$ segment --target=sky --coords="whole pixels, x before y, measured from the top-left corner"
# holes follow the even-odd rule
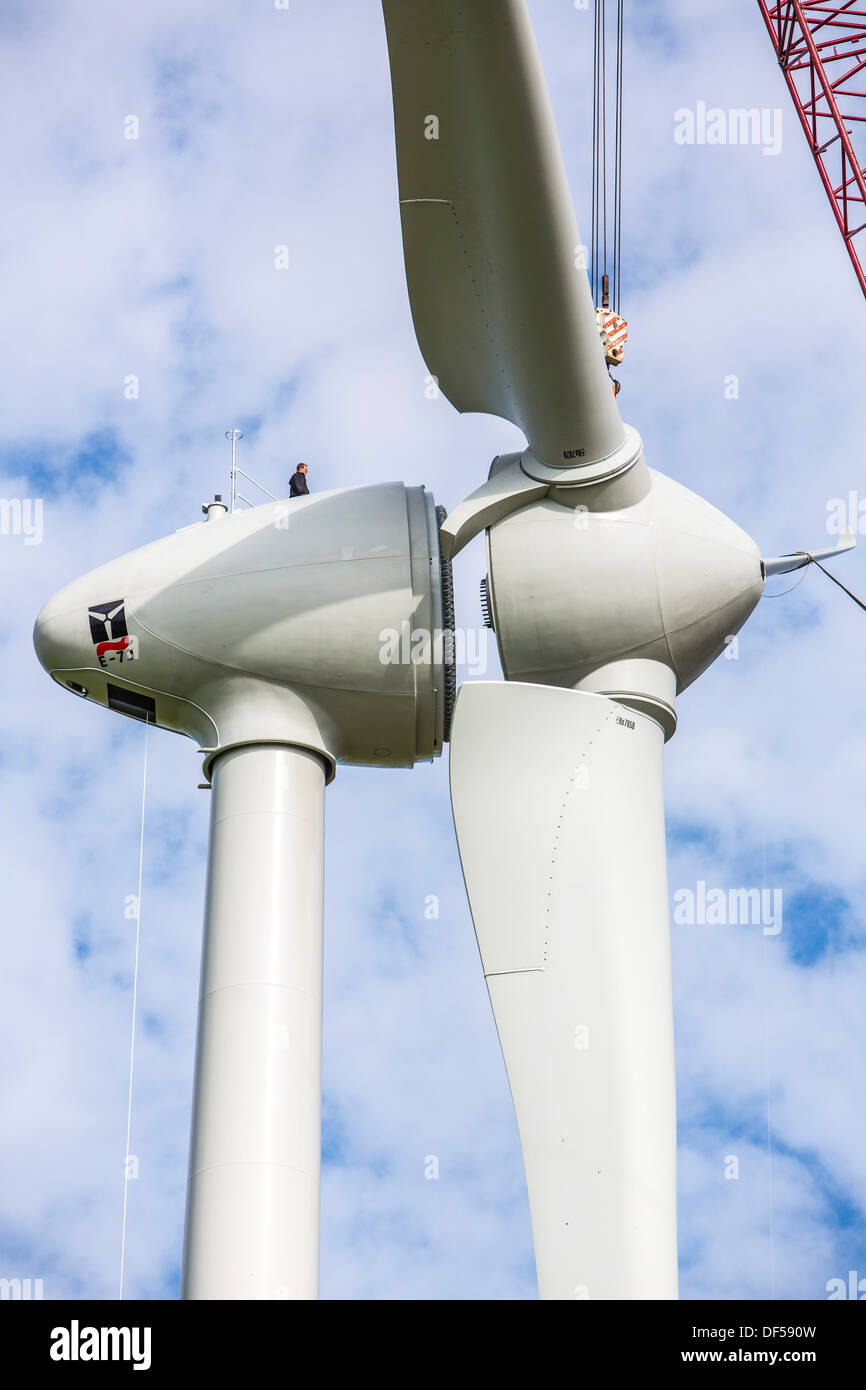
[[[228,489],[228,428],[242,428],[240,464],[278,497],[301,458],[314,491],[401,478],[451,508],[484,479],[493,456],[523,446],[514,426],[428,398],[403,277],[385,30],[377,0],[152,0],[146,7],[89,0],[1,1],[3,180],[0,497],[42,504],[40,534],[0,533],[0,569],[7,598],[0,621],[0,851],[4,964],[0,998],[0,1278],[42,1278],[45,1298],[118,1297],[135,929],[125,910],[138,882],[145,730],[61,692],[36,663],[31,624],[46,597],[87,569],[199,519],[201,502]],[[782,894],[782,929],[672,920],[677,1053],[681,1297],[688,1299],[826,1299],[828,1281],[866,1275],[864,844],[864,614],[816,570],[775,580],[734,647],[679,700],[679,729],[666,751],[670,891],[764,887]],[[863,441],[866,310],[753,0],[641,0],[626,7],[623,307],[631,329],[619,408],[643,436],[648,462],[721,507],[770,555],[825,545],[838,498],[866,504]],[[340,769],[327,798],[321,1295],[333,1299],[492,1300],[536,1297],[528,1208],[514,1116],[462,885],[442,760],[407,771]],[[149,1300],[178,1297],[208,814],[194,743],[154,730],[149,735],[132,1135],[139,1176],[129,1183],[124,1294]],[[530,0],[583,238],[589,238],[592,14],[567,0]],[[768,111],[775,145],[680,143],[674,133],[699,105]],[[458,623],[477,629],[484,552],[480,537],[455,562]],[[835,571],[855,593],[866,594],[866,546]],[[500,674],[493,643],[469,678]]]

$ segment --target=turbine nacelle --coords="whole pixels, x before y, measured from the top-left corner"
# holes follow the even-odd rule
[[[224,516],[214,509],[207,520],[110,562],[66,586],[43,606],[33,637],[40,662],[59,683],[98,703],[197,739],[205,754],[206,775],[218,750],[265,741],[309,748],[323,757],[332,775],[336,762],[404,767],[439,755],[447,735],[455,672],[447,662],[451,627],[450,568],[440,557],[437,514],[432,497],[422,488],[390,483],[319,494]],[[427,660],[395,661],[393,635],[408,628],[447,636],[430,642]]]

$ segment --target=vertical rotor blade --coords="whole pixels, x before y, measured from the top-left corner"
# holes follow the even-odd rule
[[[579,236],[546,87],[525,0],[383,0],[392,77],[404,251],[410,300],[418,342],[432,375],[458,410],[495,413],[522,427],[537,458],[551,466],[597,461],[615,452],[625,438],[607,373]]]
[[[602,696],[536,685],[472,683],[461,686],[450,741],[452,802],[462,865],[486,978],[517,1115],[531,1210],[541,1299],[674,1299],[677,1295],[674,1062],[662,777],[663,730],[653,720]]]

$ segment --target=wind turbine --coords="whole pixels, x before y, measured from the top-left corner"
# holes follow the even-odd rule
[[[440,755],[450,732],[454,821],[476,932],[519,1121],[542,1298],[676,1297],[675,1109],[661,751],[676,726],[675,698],[719,653],[761,598],[764,571],[755,542],[707,503],[647,466],[637,433],[622,423],[612,395],[540,62],[523,0],[386,0],[407,276],[417,336],[429,367],[456,408],[500,414],[525,430],[527,449],[495,460],[488,480],[446,517],[424,488],[392,483],[341,490],[231,513],[216,499],[201,523],[134,551],[70,583],[43,606],[33,635],[39,660],[57,682],[86,700],[198,740],[212,802],[183,1280],[185,1299],[315,1298],[317,1292],[321,1077],[323,791],[339,763],[402,768]],[[486,529],[489,597],[506,682],[465,685],[454,705],[452,555]],[[382,641],[384,633],[429,635],[422,659],[392,659]]]
[[[695,494],[647,466],[639,436],[621,421],[608,378],[575,215],[525,0],[384,0],[393,89],[401,213],[408,288],[418,343],[431,373],[457,410],[498,414],[523,429],[528,448],[494,460],[488,480],[450,514],[442,529],[443,553],[450,559],[478,532],[487,530],[487,596],[506,683],[468,683],[457,694],[449,764],[455,827],[479,948],[514,1101],[524,1157],[541,1298],[668,1299],[677,1297],[674,1059],[662,774],[663,744],[676,730],[676,698],[722,651],[761,598],[764,576],[808,563],[806,554],[763,563],[757,546],[739,527]]]

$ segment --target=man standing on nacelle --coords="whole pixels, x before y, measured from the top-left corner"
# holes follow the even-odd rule
[[[289,493],[290,497],[296,497],[310,494],[306,476],[308,469],[306,463],[302,462],[298,464],[296,471],[291,477],[289,485]]]

